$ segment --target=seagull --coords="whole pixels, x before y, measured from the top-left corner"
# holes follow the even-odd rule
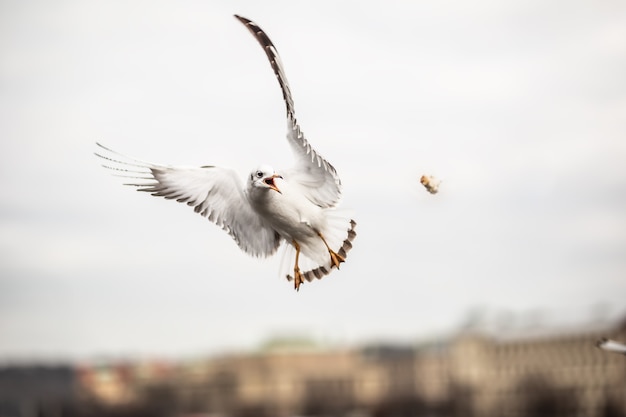
[[[210,165],[198,167],[170,166],[148,162],[119,153],[99,143],[96,155],[104,160],[103,166],[132,181],[125,184],[152,195],[175,200],[193,207],[194,211],[207,218],[228,233],[243,252],[256,257],[272,256],[282,246],[284,250],[280,273],[293,283],[297,291],[306,279],[309,283],[315,278],[320,279],[339,267],[344,262],[356,236],[356,223],[348,212],[337,208],[341,195],[341,181],[334,167],[315,150],[304,136],[296,120],[292,96],[277,49],[264,31],[250,19],[235,15],[262,46],[278,81],[286,107],[287,129],[287,140],[295,156],[295,165],[279,171],[266,164],[259,165],[243,178],[234,170]]]
[[[626,355],[626,345],[610,339],[603,338],[596,342],[596,346],[601,349],[607,351],[618,353]]]
[[[432,176],[422,175],[420,179],[420,183],[425,187],[428,192],[432,194],[436,194],[438,192],[438,188],[441,182],[441,180],[439,180]]]

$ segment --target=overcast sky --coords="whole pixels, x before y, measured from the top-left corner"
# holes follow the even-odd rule
[[[0,360],[138,355],[204,355],[231,349],[253,349],[269,337],[288,334],[306,335],[328,344],[352,344],[380,340],[412,342],[451,333],[467,319],[467,313],[483,309],[510,327],[522,326],[520,317],[534,316],[536,324],[587,323],[594,314],[610,320],[626,315],[626,5],[623,1],[353,1],[42,1],[0,1]],[[279,87],[260,46],[232,14],[238,13],[255,21],[269,34],[280,52],[293,91],[299,122],[312,145],[337,168],[345,189],[341,206],[353,209],[358,225],[354,248],[340,270],[295,292],[292,284],[278,276],[279,257],[261,260],[246,256],[226,233],[185,206],[132,191],[100,166],[94,154],[96,141],[127,154],[164,164],[228,166],[245,175],[260,162],[286,168],[293,162],[285,136],[284,108]],[[418,182],[423,173],[443,178],[439,195],[429,195]]]

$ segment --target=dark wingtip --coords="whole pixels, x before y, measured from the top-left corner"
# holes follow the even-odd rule
[[[246,24],[252,21],[251,20],[241,16],[237,14],[232,15],[241,22],[245,24]]]

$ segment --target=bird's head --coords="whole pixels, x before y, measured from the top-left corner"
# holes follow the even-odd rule
[[[276,184],[275,179],[278,178],[282,179],[282,176],[276,174],[272,167],[266,165],[262,165],[252,171],[249,177],[249,186],[254,187],[260,189],[270,189],[280,193],[282,192],[279,189]]]

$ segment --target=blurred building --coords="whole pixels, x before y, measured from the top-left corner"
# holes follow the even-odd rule
[[[74,401],[80,390],[72,368],[64,365],[40,365],[34,366],[12,365],[0,366],[0,416],[39,417],[45,411],[49,411],[57,415],[62,415]]]
[[[602,351],[595,347],[595,341],[604,336],[626,341],[626,321],[612,328],[537,334],[526,332],[504,337],[469,331],[450,339],[413,348],[387,346],[331,351],[308,349],[284,349],[251,355],[227,356],[189,365],[181,375],[178,386],[180,402],[187,405],[188,412],[201,411],[237,416],[346,415],[406,416],[421,415],[501,417],[544,416],[556,417],[578,415],[592,417],[626,416],[626,357]]]
[[[75,369],[76,377],[80,387],[80,397],[76,397],[83,406],[104,408],[127,414],[137,414],[140,408],[144,413],[146,408],[155,409],[171,409],[173,405],[172,390],[168,388],[168,381],[174,381],[178,379],[179,371],[178,365],[162,360],[129,362],[104,361],[97,363],[83,364]]]
[[[567,332],[543,331],[508,333],[467,330],[452,337],[414,346],[377,345],[353,349],[324,349],[300,340],[283,340],[253,354],[235,354],[175,364],[159,361],[150,361],[84,365],[74,368],[13,367],[0,369],[0,417],[61,416],[143,416],[286,417],[290,416],[419,417],[532,417],[545,416],[626,417],[626,356],[599,350],[594,343],[603,336],[626,342],[626,320],[608,328],[599,326]]]
[[[486,416],[588,416],[593,417],[626,416],[626,357],[599,350],[594,343],[604,335],[626,341],[626,320],[615,328],[602,330],[581,330],[561,333],[525,334],[504,338],[496,338],[478,334],[461,334],[450,346],[445,363],[440,371],[446,376],[449,394],[455,390],[460,391],[472,413],[465,415]],[[428,364],[429,359],[421,358]]]
[[[181,392],[181,402],[194,406],[188,411],[208,411],[230,415],[271,416],[310,415],[343,415],[360,407],[368,408],[390,396],[411,396],[414,391],[413,355],[409,351],[375,354],[347,350],[327,351],[294,351],[265,352],[253,355],[223,357],[200,364],[195,364],[187,370]]]
[[[133,388],[137,383],[134,377],[134,369],[132,365],[124,363],[118,364],[113,364],[103,363],[101,364],[92,364],[80,366],[76,370],[76,375],[85,396],[95,399],[102,404],[112,406],[116,406],[128,404],[136,400],[136,395]]]

